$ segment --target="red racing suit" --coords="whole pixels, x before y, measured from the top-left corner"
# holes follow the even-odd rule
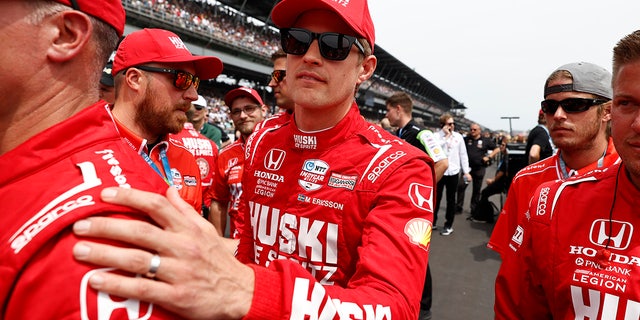
[[[0,319],[130,319],[127,315],[139,319],[175,319],[176,317],[151,304],[131,299],[126,300],[95,291],[88,286],[87,279],[91,274],[106,269],[76,261],[72,254],[72,248],[78,241],[70,227],[77,220],[97,215],[111,216],[126,219],[145,219],[131,209],[102,202],[99,194],[106,187],[134,188],[164,194],[168,186],[153,171],[142,158],[124,143],[116,130],[106,103],[101,101],[42,132],[0,157],[0,197],[2,207],[0,220]]]
[[[552,156],[527,166],[519,171],[513,179],[508,191],[508,195],[502,210],[494,228],[487,246],[503,256],[509,251],[513,251],[513,247],[510,246],[511,238],[525,219],[524,213],[527,211],[531,197],[538,186],[544,182],[563,179],[563,176],[559,160],[561,152]],[[599,167],[601,168],[610,166],[621,161],[611,139],[610,139],[601,165],[595,162],[587,166],[574,171],[575,175],[583,174]]]
[[[201,185],[200,170],[193,155],[186,149],[180,141],[171,135],[166,136],[161,138],[159,142],[152,147],[150,151],[147,146],[147,140],[140,137],[135,134],[114,118],[117,128],[125,142],[142,157],[145,152],[154,164],[157,169],[156,174],[162,177],[168,183],[177,188],[181,197],[199,212],[202,212],[202,192]],[[167,165],[168,169],[164,169],[165,165],[161,158],[162,149],[166,150]]]
[[[423,152],[363,119],[354,101],[349,113],[333,128],[311,133],[301,132],[292,121],[278,128],[268,128],[254,133],[247,141],[242,207],[247,222],[241,236],[237,257],[252,266],[256,276],[253,303],[246,319],[416,319],[425,278],[432,228],[434,193],[433,161]]]
[[[623,164],[594,171],[586,175],[544,184],[538,188],[529,207],[530,219],[523,226],[522,243],[509,266],[514,271],[507,273],[506,281],[516,284],[496,291],[496,298],[509,302],[500,306],[513,314],[508,319],[639,319],[640,313],[640,236],[634,229],[640,225],[638,210],[640,206],[640,192],[629,180]],[[520,298],[512,299],[513,290],[517,290]]]
[[[205,197],[206,199],[228,204],[228,210],[230,230],[231,237],[237,239],[244,223],[244,216],[238,213],[239,204],[242,193],[242,181],[244,166],[244,148],[245,144],[244,139],[241,137],[229,145],[223,148],[220,152],[212,186]]]
[[[496,296],[495,303],[496,319],[510,319],[515,316],[509,314],[509,309],[500,307],[502,303],[511,304],[505,299],[510,298],[516,299],[517,290],[513,290],[513,295],[499,298],[496,292],[506,290],[504,287],[514,286],[515,283],[507,281],[509,271],[513,273],[515,269],[508,267],[508,260],[512,258],[521,240],[523,225],[526,221],[529,206],[536,188],[545,182],[563,179],[559,156],[562,152],[530,165],[519,171],[514,178],[509,189],[507,198],[493,231],[487,246],[500,254],[502,259],[502,263],[497,275],[495,284]],[[584,174],[595,169],[608,167],[621,162],[611,139],[609,139],[608,146],[601,163],[595,162],[587,166],[574,171],[574,175]]]
[[[215,175],[217,165],[218,149],[217,144],[199,132],[194,128],[192,123],[186,122],[185,121],[184,128],[180,133],[171,135],[170,136],[180,141],[184,147],[192,153],[199,168],[200,172],[202,191],[204,206],[208,208],[211,201],[204,197],[213,183],[213,179]]]

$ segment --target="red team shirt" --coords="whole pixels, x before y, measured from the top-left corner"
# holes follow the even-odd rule
[[[230,234],[232,238],[238,238],[244,221],[244,216],[238,213],[240,197],[242,194],[242,181],[244,166],[244,139],[240,138],[224,148],[219,153],[216,170],[214,177],[214,181],[205,198],[209,201],[214,200],[223,203],[228,203],[228,210],[230,230]]]
[[[200,169],[197,164],[194,157],[183,145],[180,141],[170,135],[163,137],[160,142],[153,146],[150,152],[147,147],[147,141],[138,136],[125,127],[118,121],[114,117],[117,128],[125,142],[135,151],[147,153],[160,172],[156,172],[156,175],[160,175],[178,189],[180,196],[191,205],[199,212],[201,212],[202,206],[202,194],[200,173]],[[161,160],[160,153],[161,148],[166,148],[168,162],[170,169],[170,173],[167,173]]]
[[[501,307],[515,312],[510,319],[620,319],[639,319],[640,312],[640,234],[634,229],[640,226],[638,211],[640,203],[637,189],[628,178],[623,165],[617,165],[567,180],[543,184],[535,193],[529,209],[531,219],[523,225],[522,242],[513,261],[509,266],[514,272],[507,273],[505,281],[516,284],[496,291],[496,298],[505,301]],[[522,299],[510,299],[515,290]]]
[[[211,140],[199,132],[194,128],[192,123],[186,122],[183,129],[180,133],[172,135],[171,136],[180,141],[185,148],[191,152],[199,168],[200,172],[202,191],[204,206],[209,207],[210,205],[210,199],[204,197],[213,183],[213,179],[215,175],[217,165],[218,149],[217,145]]]
[[[151,304],[131,299],[127,300],[92,290],[87,283],[87,277],[103,268],[75,261],[71,250],[78,240],[71,231],[71,225],[79,219],[100,215],[131,219],[137,215],[131,209],[101,202],[99,194],[106,187],[119,186],[125,188],[134,188],[164,194],[168,186],[145,162],[140,156],[124,144],[115,127],[105,102],[101,101],[37,135],[0,157],[0,187],[0,201],[2,205],[0,240],[0,319],[130,319],[126,315],[139,319],[175,319],[176,317]]]
[[[496,296],[495,303],[496,319],[511,319],[515,318],[514,310],[507,306],[512,305],[518,294],[518,284],[506,279],[511,277],[510,273],[522,272],[510,266],[509,260],[513,258],[518,247],[522,240],[523,226],[526,222],[530,203],[537,187],[546,182],[564,179],[559,158],[560,153],[547,158],[530,165],[519,171],[514,178],[508,192],[507,198],[487,246],[500,254],[502,258],[502,263],[496,278]],[[621,161],[610,138],[608,146],[603,158],[583,168],[574,171],[574,175],[584,174],[598,168],[605,168]],[[500,292],[511,291],[509,295],[498,296]]]
[[[246,221],[236,256],[240,260],[253,266],[256,275],[255,294],[247,319],[339,319],[416,319],[425,278],[433,215],[434,190],[433,161],[424,153],[363,119],[354,103],[348,114],[334,128],[312,133],[300,132],[292,122],[277,128],[268,128],[254,133],[247,142],[247,156],[244,174],[252,177],[243,182],[242,208]]]
[[[527,211],[531,197],[536,188],[544,182],[563,179],[562,169],[559,160],[559,153],[527,166],[519,171],[513,179],[508,191],[508,196],[493,231],[487,246],[502,255],[503,255],[514,248],[509,249],[509,245],[513,236],[518,228],[526,218],[524,213]],[[576,175],[584,174],[594,169],[607,167],[619,162],[620,159],[610,138],[607,149],[601,163],[595,162],[585,167],[574,171]]]

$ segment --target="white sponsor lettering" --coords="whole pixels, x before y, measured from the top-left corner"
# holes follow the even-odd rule
[[[626,288],[626,281],[622,281],[614,279],[605,279],[601,277],[595,276],[591,274],[587,274],[573,273],[573,281],[597,286],[603,288],[615,290],[621,292],[625,292]]]
[[[546,187],[541,189],[539,196],[537,207],[537,215],[543,215],[546,213],[547,201],[548,195],[550,188]]]
[[[102,180],[98,178],[94,164],[90,162],[84,162],[76,164],[81,171],[84,182],[76,186],[63,193],[47,204],[37,213],[16,231],[9,240],[13,249],[15,254],[19,252],[37,233],[56,219],[74,209],[83,206],[79,204],[91,205],[84,201],[77,205],[71,205],[67,202],[61,206],[56,208],[60,203],[79,193],[98,186],[102,184]],[[13,241],[19,237],[26,236],[27,234],[31,237],[17,241],[14,247]],[[80,200],[80,198],[69,202],[74,202]],[[26,231],[29,227],[31,231]],[[32,232],[37,230],[37,232]]]
[[[264,262],[266,264],[275,259],[288,259],[289,255],[297,257],[299,263],[309,270],[331,272],[332,276],[338,261],[338,251],[337,247],[339,230],[337,224],[318,220],[312,220],[306,217],[299,217],[293,214],[281,212],[281,210],[250,201],[249,206],[253,237],[256,242],[256,263]],[[326,278],[325,284],[332,284],[332,280],[323,273],[321,277]],[[267,251],[266,262],[261,256],[266,248],[272,248]]]
[[[392,164],[399,159],[406,155],[405,151],[398,150],[385,158],[376,165],[373,169],[367,176],[368,180],[375,182],[382,173]]]
[[[114,177],[114,181],[121,187],[126,188],[132,188],[127,182],[126,176],[125,176],[118,160],[114,156],[112,150],[106,149],[107,150],[97,151],[96,154],[102,155],[102,159],[107,161],[107,162],[111,167],[109,171],[112,176]]]
[[[278,182],[284,182],[284,176],[273,173],[266,172],[258,170],[254,170],[254,177],[266,179]]]
[[[60,206],[53,209],[42,216],[35,222],[24,229],[22,233],[10,243],[14,253],[17,253],[33,239],[39,233],[45,228],[62,216],[80,207],[90,206],[94,204],[93,197],[89,195],[85,195],[73,200],[69,201]]]
[[[329,187],[338,188],[342,188],[350,190],[354,190],[356,184],[357,178],[357,176],[352,176],[344,175],[336,173],[332,173],[327,184]]]
[[[329,168],[329,165],[325,162],[321,160],[313,159],[311,160],[306,160],[303,165],[303,170],[307,172],[314,173],[320,175],[324,175],[328,172]]]
[[[609,293],[604,293],[598,290],[584,288],[572,285],[570,288],[573,307],[575,315],[575,319],[639,319],[640,317],[640,303],[636,301],[628,299],[620,299],[620,297]]]
[[[629,265],[640,266],[640,257],[633,256],[629,256],[615,253],[616,252],[611,252],[608,261],[615,263],[624,264]],[[599,249],[590,248],[581,246],[570,246],[569,254],[576,255],[583,255],[591,258],[596,257]]]
[[[326,207],[335,209],[342,210],[344,209],[344,204],[328,200],[324,200],[316,198],[313,198],[313,199],[312,203],[315,204]]]
[[[317,147],[317,137],[313,136],[294,135],[294,144],[296,148],[305,149],[316,149]]]
[[[337,317],[341,319],[382,320],[386,319],[391,320],[391,310],[390,306],[377,304],[377,305],[366,304],[361,306],[352,302],[343,302],[338,299],[333,299],[328,296],[326,290],[318,283],[311,283],[309,279],[301,278],[296,278],[292,297],[291,308],[291,320],[300,319],[335,319]]]

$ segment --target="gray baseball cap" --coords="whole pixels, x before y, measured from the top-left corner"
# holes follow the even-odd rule
[[[554,72],[561,70],[569,71],[573,78],[573,83],[569,84],[547,87],[547,83],[545,83],[544,94],[545,99],[550,94],[561,92],[582,92],[597,95],[608,99],[612,99],[612,89],[611,85],[612,77],[611,73],[607,70],[597,65],[586,62],[579,62],[566,64],[556,69]]]

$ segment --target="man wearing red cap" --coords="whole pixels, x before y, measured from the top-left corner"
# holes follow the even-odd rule
[[[98,84],[101,71],[124,29],[125,14],[120,0],[86,0],[62,1],[0,1],[0,28],[2,72],[0,119],[0,227],[0,319],[176,319],[153,304],[132,299],[124,299],[94,290],[87,285],[87,278],[102,269],[96,265],[76,262],[71,256],[71,249],[78,240],[70,231],[73,221],[96,215],[116,217],[120,219],[142,219],[143,215],[133,210],[103,202],[99,194],[105,187],[134,188],[163,194],[168,188],[138,155],[124,144],[114,125],[107,103],[98,99]]]
[[[229,91],[224,98],[225,103],[229,109],[229,115],[233,122],[235,129],[240,132],[240,138],[230,145],[221,150],[213,184],[205,198],[211,201],[209,219],[221,235],[224,233],[228,215],[230,221],[230,238],[239,239],[239,233],[245,221],[244,216],[238,212],[239,203],[242,192],[242,181],[244,166],[245,142],[253,132],[256,125],[265,119],[267,108],[257,91],[246,87],[241,87]]]
[[[216,57],[192,55],[180,38],[172,32],[161,29],[144,29],[127,35],[118,47],[114,60],[112,72],[116,89],[116,100],[113,106],[114,119],[123,138],[169,185],[177,188],[181,196],[197,210],[201,211],[202,197],[200,171],[193,156],[180,142],[169,135],[179,133],[187,119],[185,114],[191,107],[191,102],[198,99],[197,90],[200,80],[215,78],[222,70],[222,62]]]
[[[76,258],[136,271],[148,270],[162,260],[154,280],[126,277],[110,273],[96,274],[88,280],[90,285],[109,292],[132,297],[143,297],[188,317],[207,319],[417,319],[428,259],[432,231],[434,184],[433,161],[423,152],[374,125],[366,122],[359,112],[354,97],[357,87],[373,75],[378,60],[373,55],[374,31],[366,0],[282,0],[272,10],[273,22],[281,28],[282,46],[287,55],[287,87],[295,104],[294,120],[283,125],[254,132],[247,141],[241,207],[246,220],[235,261],[214,228],[204,224],[172,193],[166,198],[134,190],[111,189],[109,200],[144,210],[161,224],[162,228],[145,225],[146,233],[133,235],[132,231],[143,227],[137,223],[107,218],[98,218],[76,224],[76,234],[133,242],[154,252],[97,245],[89,241],[75,247]]]

